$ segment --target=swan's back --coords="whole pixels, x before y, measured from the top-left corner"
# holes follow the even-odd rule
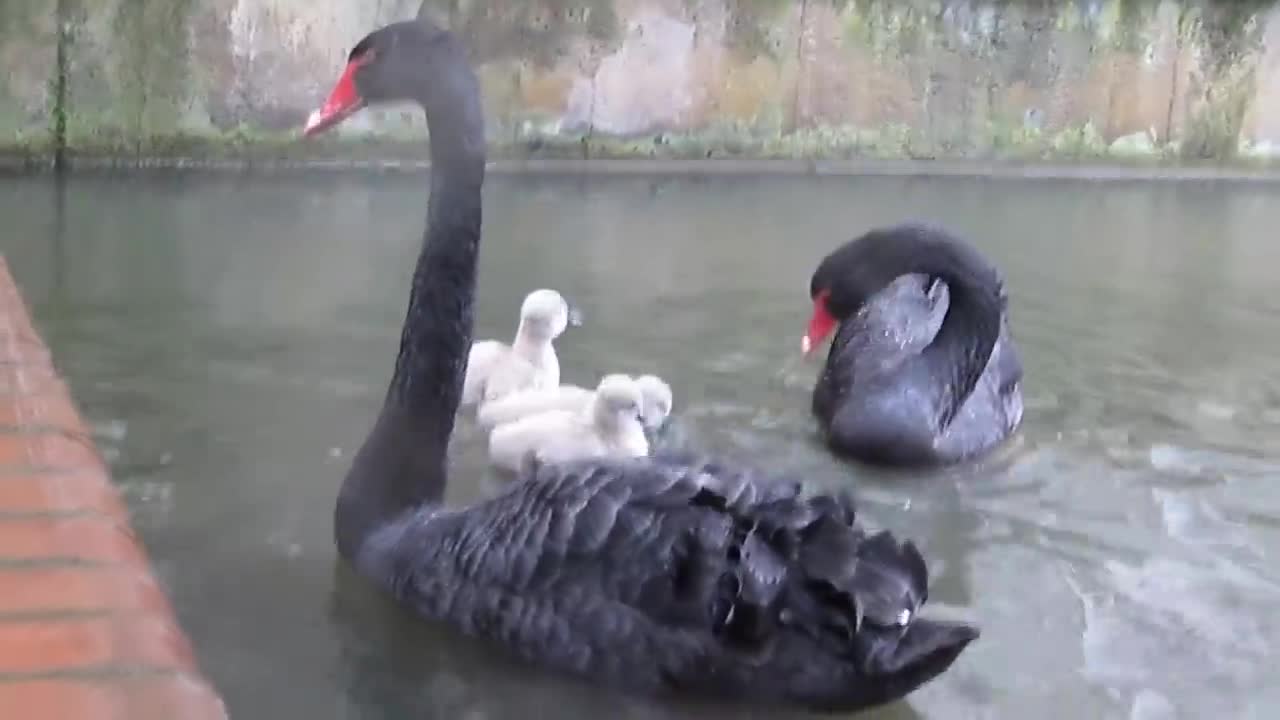
[[[645,691],[676,688],[827,707],[857,708],[897,698],[944,671],[978,632],[968,626],[919,620],[914,616],[928,595],[925,561],[910,543],[900,544],[886,533],[867,535],[854,525],[852,504],[829,497],[801,499],[798,484],[757,482],[748,475],[708,465],[639,459],[535,466],[507,493],[460,513],[432,510],[405,519],[370,538],[366,564],[400,597],[428,615],[455,623],[469,632],[499,640],[530,660]]]
[[[1022,422],[1021,380],[1023,372],[1021,358],[1009,332],[1007,315],[1001,318],[1000,333],[988,362],[972,392],[962,401],[947,427],[938,427],[933,387],[937,381],[917,359],[938,333],[949,309],[951,292],[944,281],[919,274],[902,275],[870,299],[859,312],[839,325],[823,370],[813,390],[813,412],[827,428],[829,439],[854,457],[897,464],[918,462],[922,457],[951,462],[980,453],[1000,442]]]
[[[904,366],[918,356],[935,337],[949,306],[949,291],[945,283],[919,274],[902,275],[871,298],[856,314],[842,322],[837,329],[822,372],[817,381],[813,395],[814,413],[827,424],[833,422],[836,413],[849,402],[864,402],[868,395],[893,389],[900,381]]]

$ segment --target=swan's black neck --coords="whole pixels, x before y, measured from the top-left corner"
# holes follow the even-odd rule
[[[999,336],[1003,314],[1003,287],[998,272],[973,246],[943,230],[922,224],[907,224],[871,231],[830,256],[833,271],[841,274],[842,306],[851,311],[903,274],[919,273],[940,278],[947,283],[950,298],[947,312],[934,338],[921,354],[915,370],[928,376],[927,386],[934,389],[939,428],[946,426],[975,387],[983,372]]]
[[[921,354],[921,359],[938,392],[939,428],[946,427],[975,388],[985,369],[999,336],[1003,314],[1002,283],[995,269],[971,247],[954,242],[931,243],[917,254],[913,272],[925,272],[941,278],[948,284],[949,298],[948,310],[933,340]]]
[[[482,216],[481,194],[485,168],[484,122],[476,79],[460,53],[457,65],[446,74],[430,77],[431,86],[418,95],[426,113],[432,156],[431,187],[425,240],[417,260],[395,368],[380,415],[352,465],[340,493],[334,520],[339,552],[351,558],[368,535],[407,510],[441,501],[445,488],[448,445],[460,399],[473,326],[473,302]]]

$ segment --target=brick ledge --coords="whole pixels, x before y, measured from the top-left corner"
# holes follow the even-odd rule
[[[0,256],[0,717],[38,720],[227,720],[224,703],[199,670],[192,650],[132,528],[126,508],[93,441],[31,318],[4,258]]]

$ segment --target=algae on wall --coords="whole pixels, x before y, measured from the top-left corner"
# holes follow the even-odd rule
[[[180,117],[188,106],[191,81],[189,67],[188,26],[194,0],[120,0],[111,24],[112,34],[116,39],[111,56],[114,62],[114,76],[119,82],[115,88],[113,108],[120,123],[121,140],[135,152],[141,154],[146,146],[153,146],[167,133],[172,134],[178,129]]]
[[[423,0],[418,13],[419,17],[427,17],[465,36],[477,62],[483,63],[507,59],[518,59],[544,68],[573,51],[573,40],[580,38],[607,44],[615,40],[618,34],[618,21],[615,12],[615,0],[523,0],[519,2],[473,2],[466,0]]]
[[[189,107],[191,56],[189,42],[190,13],[198,0],[62,0],[66,17],[66,103],[65,114],[68,149],[136,156],[154,151],[179,132],[179,120]]]
[[[49,0],[0,0],[0,65],[5,71],[0,77],[0,150],[8,148],[27,149],[37,152],[50,151],[55,105],[57,68],[55,31],[57,24],[54,15],[57,7]]]
[[[1191,78],[1192,84],[1188,94],[1187,125],[1181,147],[1184,156],[1194,159],[1227,159],[1235,156],[1241,143],[1240,132],[1244,117],[1258,89],[1256,85],[1257,62],[1262,50],[1262,36],[1265,29],[1264,13],[1274,4],[1269,0],[1220,0],[1187,7],[1180,27],[1190,43],[1203,49],[1199,72]]]
[[[192,137],[216,152],[331,152],[344,139],[362,137],[353,155],[374,151],[369,141],[397,142],[421,133],[421,117],[409,108],[366,111],[328,141],[293,146],[297,127],[332,81],[352,43],[376,24],[425,13],[465,36],[482,82],[494,157],[573,153],[577,156],[760,156],[813,157],[1231,159],[1241,147],[1280,146],[1273,122],[1249,121],[1256,107],[1280,104],[1280,86],[1260,82],[1268,28],[1280,28],[1279,0],[719,0],[533,0],[501,3],[470,0],[3,0],[0,4],[0,58],[12,71],[0,81],[0,144],[44,148],[63,120],[70,151],[131,156],[190,151]],[[59,61],[55,7],[69,18]]]

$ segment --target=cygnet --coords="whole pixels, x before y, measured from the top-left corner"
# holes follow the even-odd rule
[[[539,461],[555,463],[587,458],[612,457],[636,457],[648,455],[649,447],[641,420],[642,396],[636,380],[622,374],[610,374],[602,379],[588,402],[580,409],[557,409],[530,415],[496,426],[489,437],[489,457],[493,465],[511,472],[518,472],[530,453]]]
[[[529,294],[522,303],[519,323],[511,345],[495,340],[473,342],[469,355],[462,396],[462,405],[480,404],[525,389],[553,388],[559,385],[560,367],[553,343],[565,330],[568,325],[580,325],[580,314],[570,306],[559,292],[549,289],[539,289]]]

